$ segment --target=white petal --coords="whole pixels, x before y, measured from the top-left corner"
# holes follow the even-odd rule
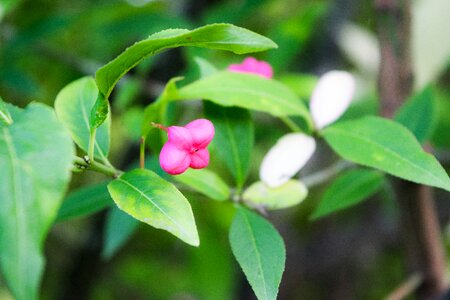
[[[331,71],[321,76],[311,96],[310,107],[311,114],[315,125],[318,130],[337,120],[347,109],[353,97],[355,89],[355,80],[352,74],[344,71]]]
[[[285,183],[301,169],[307,162],[315,151],[316,143],[313,137],[300,133],[292,133],[286,135],[279,139],[275,145],[271,148],[264,158],[260,168],[260,179],[270,187],[277,187]]]

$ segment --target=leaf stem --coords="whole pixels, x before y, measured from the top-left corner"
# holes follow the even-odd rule
[[[140,168],[143,169],[145,168],[145,136],[141,136],[140,141]]]
[[[90,161],[93,162],[94,162],[94,150],[95,144],[96,132],[96,128],[94,128],[90,130],[89,144],[88,147],[88,156]]]
[[[124,172],[115,169],[115,168],[107,166],[103,164],[93,160],[90,161],[90,163],[86,162],[83,158],[75,156],[73,161],[74,161],[75,166],[79,168],[80,169],[87,169],[101,173],[113,178],[116,178]]]
[[[290,129],[294,132],[303,132],[303,131],[293,120],[286,116],[282,116],[278,118]]]

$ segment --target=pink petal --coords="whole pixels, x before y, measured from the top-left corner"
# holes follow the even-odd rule
[[[262,61],[259,61],[252,57],[248,57],[240,64],[232,64],[227,68],[228,70],[233,72],[250,73],[254,74],[259,75],[266,78],[272,78],[273,76],[273,71],[271,65],[266,62]]]
[[[170,126],[168,129],[168,142],[180,149],[189,150],[191,149],[193,144],[193,140],[191,134],[189,130],[183,127],[177,126]]]
[[[163,147],[159,156],[160,160],[160,164],[163,170],[172,175],[182,174],[189,166],[191,162],[191,158],[187,151],[180,149],[175,145],[168,141]]]
[[[185,128],[189,130],[190,134],[192,137],[194,147],[200,149],[205,148],[210,143],[213,138],[215,133],[213,124],[209,120],[205,119],[198,119],[186,124]]]
[[[209,163],[209,153],[207,149],[201,149],[196,152],[195,152],[190,155],[191,160],[190,165],[191,168],[198,169],[205,168]]]

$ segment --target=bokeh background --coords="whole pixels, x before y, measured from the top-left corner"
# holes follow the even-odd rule
[[[83,76],[90,75],[132,43],[166,28],[193,28],[211,23],[226,22],[247,28],[271,38],[279,45],[278,49],[256,54],[257,58],[271,62],[276,78],[289,86],[306,102],[319,75],[332,69],[347,70],[356,75],[358,88],[353,104],[342,119],[369,114],[378,114],[377,77],[380,57],[376,32],[377,20],[372,0],[261,0],[191,1],[107,0],[99,1],[77,0],[0,0],[0,93],[3,99],[21,107],[34,100],[52,105],[59,90],[71,81]],[[233,257],[228,242],[228,231],[234,211],[232,205],[212,201],[188,189],[181,189],[192,204],[201,240],[200,248],[189,247],[165,232],[131,221],[117,209],[109,208],[89,216],[56,223],[46,243],[47,266],[42,287],[42,299],[167,299],[180,300],[203,299],[254,299],[253,293]],[[399,229],[399,214],[391,188],[387,183],[381,192],[359,205],[315,222],[307,220],[330,181],[328,181],[315,185],[306,200],[296,207],[271,213],[270,218],[281,233],[287,246],[287,264],[280,288],[279,299],[382,299],[406,279],[402,233]],[[137,165],[140,126],[144,107],[155,100],[169,79],[176,76],[184,76],[183,85],[199,77],[196,58],[206,59],[220,69],[231,63],[239,63],[244,57],[225,52],[183,47],[165,52],[145,61],[122,80],[111,98],[113,123],[111,162],[123,170]],[[441,163],[449,170],[450,164],[450,2],[446,0],[413,0],[412,56],[417,90],[430,81],[436,85],[438,93],[434,134],[431,142]],[[264,154],[288,128],[274,118],[261,113],[254,113],[256,141],[248,184],[258,180],[258,168]],[[105,187],[106,177],[92,173],[74,174],[69,196],[110,200]],[[338,159],[325,145],[319,144],[318,151],[299,175],[299,179],[311,180],[311,175],[332,165]],[[435,194],[445,243],[450,252],[450,194],[436,190]],[[173,117],[182,123],[202,115],[201,102],[177,105]],[[231,183],[231,176],[213,158],[212,167]],[[0,299],[12,299],[6,288],[0,277]],[[158,168],[153,160],[150,167]]]

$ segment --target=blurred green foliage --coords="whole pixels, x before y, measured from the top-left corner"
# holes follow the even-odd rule
[[[28,0],[1,0],[0,5],[0,93],[3,99],[23,107],[33,100],[52,105],[59,90],[71,81],[94,72],[134,42],[158,31],[169,28],[192,28],[214,22],[228,22],[248,28],[271,38],[279,45],[279,49],[256,54],[257,58],[269,61],[275,67],[275,77],[291,87],[295,93],[307,102],[318,75],[329,68],[350,70],[360,75],[356,99],[342,119],[378,114],[375,78],[360,73],[361,69],[337,46],[335,30],[345,21],[349,21],[374,34],[375,20],[370,1],[353,1],[351,10],[340,1],[248,0],[207,1],[85,0],[74,1]],[[42,290],[42,299],[62,299],[71,291],[84,291],[86,299],[237,299],[252,299],[252,293],[233,259],[227,237],[234,211],[230,205],[208,199],[192,190],[182,189],[191,202],[202,242],[199,248],[187,247],[164,232],[141,225],[108,262],[101,259],[103,238],[109,233],[100,225],[106,222],[104,213],[60,223],[55,226],[46,247],[48,263]],[[271,214],[274,223],[286,241],[288,263],[280,289],[279,299],[381,299],[404,280],[401,236],[396,227],[398,220],[395,206],[388,200],[389,187],[385,186],[382,191],[361,205],[312,223],[307,220],[328,185],[319,185],[310,189],[308,197],[300,206]],[[175,76],[185,76],[184,85],[200,77],[196,57],[204,58],[221,70],[231,63],[241,62],[242,57],[230,53],[194,48],[187,48],[163,53],[142,63],[121,81],[111,97],[113,118],[112,130],[111,161],[123,170],[137,164],[138,146],[144,107],[156,99],[169,79]],[[448,171],[450,163],[450,89],[449,64],[436,84],[436,108],[438,116],[430,143],[438,149],[437,155]],[[252,119],[255,124],[255,138],[247,183],[257,182],[259,164],[264,154],[288,128],[283,123],[265,114],[252,112]],[[171,109],[171,119],[183,124],[195,117],[201,116],[203,111],[200,102],[176,103]],[[300,174],[301,178],[324,168],[337,159],[324,144],[319,144],[317,154]],[[88,173],[84,177],[75,175],[68,200],[81,193],[78,189],[87,183],[104,181],[103,177]],[[233,177],[212,149],[211,167],[230,184]],[[443,220],[448,220],[450,208],[448,194],[436,194]],[[0,299],[10,298],[0,278]],[[99,197],[99,209],[108,206],[110,199]],[[92,260],[82,260],[84,253],[89,253]],[[154,164],[157,150],[150,148]]]

